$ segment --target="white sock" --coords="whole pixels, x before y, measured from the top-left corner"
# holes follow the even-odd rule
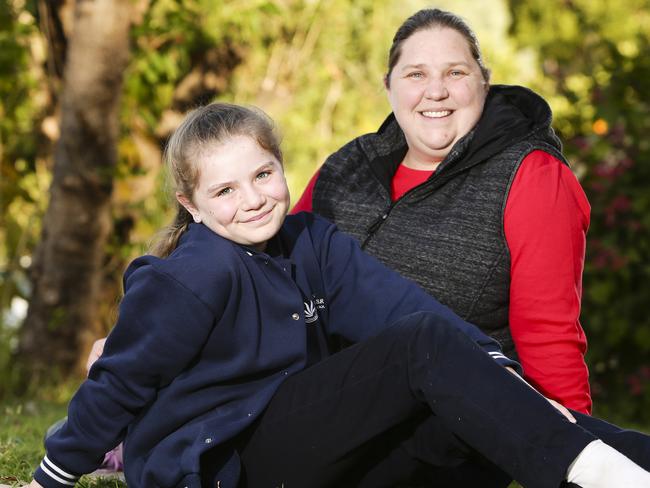
[[[599,440],[595,440],[585,447],[569,467],[567,471],[567,481],[574,483],[584,488],[650,488],[650,473],[639,466],[617,450]]]

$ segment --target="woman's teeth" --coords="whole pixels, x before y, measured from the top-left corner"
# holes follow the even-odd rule
[[[421,112],[423,116],[430,118],[439,118],[447,116],[452,113],[451,112],[450,110],[446,110],[442,111],[425,111]]]

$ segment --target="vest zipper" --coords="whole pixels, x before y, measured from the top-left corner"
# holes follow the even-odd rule
[[[366,237],[361,245],[361,249],[365,249],[366,246],[369,241],[381,226],[386,219],[387,219],[389,214],[392,209],[393,205],[391,204],[366,230]]]

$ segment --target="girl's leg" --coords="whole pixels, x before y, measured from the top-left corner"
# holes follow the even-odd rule
[[[357,484],[357,488],[392,488],[399,486],[437,488],[476,488],[505,488],[510,485],[512,478],[460,440],[443,425],[439,417],[430,414],[423,418],[417,418],[411,423],[404,426],[409,429],[402,429],[399,436],[392,435],[385,441],[395,448],[368,469]]]
[[[247,487],[291,487],[354,486],[367,468],[393,450],[394,445],[378,445],[382,435],[426,410],[438,417],[445,427],[481,454],[529,488],[559,487],[571,462],[595,437],[583,429],[570,423],[543,398],[501,367],[455,327],[428,313],[418,313],[404,319],[373,339],[351,347],[288,379],[280,388],[259,421],[241,454]]]

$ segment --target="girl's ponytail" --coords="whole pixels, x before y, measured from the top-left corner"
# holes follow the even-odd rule
[[[193,220],[191,215],[181,204],[177,202],[177,212],[173,222],[159,233],[150,249],[150,253],[161,258],[167,257],[177,246],[181,236],[187,229],[189,225]]]

